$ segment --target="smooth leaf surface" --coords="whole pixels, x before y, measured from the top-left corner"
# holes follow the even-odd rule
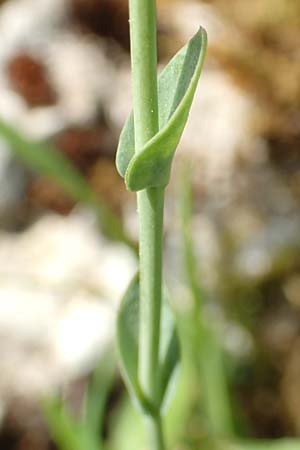
[[[115,356],[112,348],[110,348],[101,359],[98,366],[94,371],[87,387],[84,400],[84,406],[82,418],[82,424],[90,434],[96,437],[96,435],[99,442],[103,436],[104,422],[108,396],[115,380]]]
[[[207,37],[205,29],[201,28],[184,48],[179,51],[162,72],[159,78],[158,85],[159,119],[159,132],[141,149],[135,152],[134,137],[134,121],[132,113],[129,117],[121,134],[116,160],[117,168],[121,176],[125,177],[127,188],[131,191],[138,191],[148,187],[164,186],[168,183],[169,179],[172,160],[186,124],[203,65],[207,44]]]
[[[134,155],[135,151],[135,136],[134,121],[133,112],[131,112],[128,117],[122,130],[120,135],[116,157],[116,167],[119,174],[124,178],[125,178],[126,171],[131,159]]]
[[[44,143],[34,142],[26,137],[14,128],[2,120],[0,120],[0,138],[4,140],[12,153],[22,160],[30,169],[52,180],[66,192],[72,199],[86,204],[92,207],[99,217],[103,229],[107,235],[114,239],[122,241],[134,249],[134,243],[126,236],[123,230],[121,222],[108,206],[90,187],[86,180],[69,160],[61,153],[50,145]]]
[[[117,343],[122,372],[130,394],[136,406],[141,410],[147,413],[153,413],[154,409],[143,395],[138,379],[138,345],[139,323],[139,280],[137,275],[131,283],[122,300],[117,319]],[[174,319],[165,295],[164,294],[161,322],[161,343],[159,356],[160,364],[160,369],[158,374],[159,384],[159,404],[162,405],[173,373],[179,361],[179,355],[177,335],[175,331]]]

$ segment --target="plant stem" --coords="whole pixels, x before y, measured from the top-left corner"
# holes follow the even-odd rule
[[[146,419],[146,424],[149,436],[150,446],[151,449],[160,450],[164,450],[164,443],[163,436],[161,419],[159,416],[153,417],[151,416]]]
[[[135,145],[136,151],[140,151],[145,143],[153,136],[157,133],[159,126],[158,115],[157,76],[157,54],[156,31],[156,7],[155,0],[129,0],[130,12],[130,28],[131,50],[132,76],[133,107],[134,111],[135,139]]]
[[[159,354],[160,324],[162,287],[162,256],[164,188],[149,188],[138,193],[138,207],[140,235],[140,314],[139,349],[139,378],[142,390],[150,402],[156,407],[158,390],[157,381]],[[135,132],[135,146],[136,152],[140,151],[145,143],[159,131],[158,109],[157,80],[156,6],[155,0],[130,0],[130,23],[133,101]],[[149,416],[146,418],[152,450],[164,450],[161,421],[159,416]]]
[[[141,386],[146,396],[152,404],[155,404],[157,395],[157,384],[158,362],[160,330],[160,324],[162,285],[162,240],[163,218],[164,191],[159,189],[149,189],[138,194],[138,208],[140,224],[140,327],[139,346],[140,350],[139,359],[139,374]]]

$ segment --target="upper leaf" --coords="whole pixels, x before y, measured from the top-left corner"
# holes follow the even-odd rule
[[[121,176],[125,177],[127,188],[131,191],[138,191],[146,188],[158,186],[165,186],[169,180],[172,159],[186,124],[203,65],[207,44],[207,37],[205,29],[201,28],[184,48],[180,50],[165,68],[159,77],[158,84],[159,124],[159,132],[141,149],[135,152],[134,135],[134,121],[132,113],[128,119],[121,134],[116,161],[117,168]]]

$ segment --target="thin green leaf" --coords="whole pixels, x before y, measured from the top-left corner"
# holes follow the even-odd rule
[[[43,411],[45,415],[51,436],[57,445],[60,450],[83,450],[81,445],[80,438],[79,429],[78,425],[76,421],[66,410],[64,405],[60,399],[54,398],[49,398],[43,402]]]
[[[108,395],[115,379],[115,359],[114,354],[111,350],[102,358],[98,366],[94,371],[91,379],[88,385],[85,397],[85,406],[82,421],[83,426],[88,430],[90,434],[96,437],[100,440],[103,433],[105,410]]]
[[[235,436],[235,431],[232,408],[229,393],[227,376],[225,368],[223,350],[217,338],[215,331],[203,316],[203,306],[205,302],[205,298],[200,281],[199,275],[200,271],[194,250],[195,246],[193,241],[192,230],[192,214],[193,206],[192,183],[191,177],[192,169],[188,164],[182,174],[182,178],[181,189],[179,195],[179,201],[182,227],[183,257],[187,280],[193,302],[192,309],[182,317],[182,328],[187,339],[190,350],[190,360],[196,370],[197,376],[203,386],[203,405],[208,423],[210,434],[217,436]]]
[[[155,413],[155,409],[144,396],[138,381],[138,345],[139,323],[139,281],[137,275],[131,283],[122,300],[117,319],[117,343],[123,376],[131,396],[136,406],[141,410],[149,414]],[[172,375],[178,363],[179,358],[178,343],[174,323],[173,316],[171,312],[165,295],[164,294],[161,326],[160,365],[160,369],[158,374],[159,386],[159,404],[162,405],[165,398]]]
[[[65,192],[69,194],[73,199],[84,203],[93,204],[95,201],[95,194],[90,188],[86,181],[70,162],[59,152],[48,144],[35,142],[28,139],[11,126],[1,120],[0,123],[0,137],[5,140],[9,146],[11,151],[18,157],[31,169],[38,173],[50,178],[63,188]]]
[[[111,210],[103,199],[99,198],[91,188],[86,180],[74,166],[74,165],[65,158],[64,155],[51,146],[44,143],[34,142],[21,134],[14,128],[0,119],[0,137],[7,143],[10,150],[19,158],[32,170],[52,180],[66,192],[73,200],[81,202],[93,208],[99,217],[104,232],[113,239],[119,240],[124,242],[131,247],[135,249],[135,244],[125,235],[120,220]]]
[[[159,78],[158,87],[160,131],[141,149],[137,149],[135,154],[134,137],[134,122],[132,114],[128,119],[121,134],[116,161],[118,171],[125,179],[127,187],[130,191],[138,191],[146,188],[166,185],[169,180],[172,159],[186,124],[193,99],[203,66],[207,44],[207,37],[205,29],[201,28],[184,48],[179,51],[162,72]]]
[[[193,199],[191,174],[192,172],[192,164],[186,163],[182,170],[180,191],[178,196],[181,222],[181,227],[183,247],[182,251],[184,268],[186,273],[187,281],[191,291],[193,302],[193,313],[202,318],[204,298],[199,277],[199,269],[197,259],[194,251],[195,247],[193,240],[192,231]]]
[[[90,427],[86,422],[80,422],[75,418],[73,416],[61,399],[53,397],[46,400],[42,403],[43,410],[47,423],[51,437],[56,444],[59,450],[101,450],[102,446],[98,436]]]

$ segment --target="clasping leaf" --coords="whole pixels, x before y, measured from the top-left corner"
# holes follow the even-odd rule
[[[118,172],[124,177],[128,190],[137,191],[151,187],[168,185],[172,160],[186,124],[203,65],[207,44],[207,37],[205,29],[201,28],[199,30],[186,46],[180,50],[164,69],[159,77],[158,84],[159,124],[159,132],[141,149],[135,151],[134,136],[134,121],[133,114],[130,115],[121,133],[116,161]]]
[[[138,363],[139,347],[138,343],[139,325],[139,280],[137,275],[131,283],[123,298],[118,312],[117,321],[117,344],[122,373],[126,384],[134,403],[143,413],[153,415],[157,414],[157,409],[163,409],[169,389],[170,384],[179,362],[179,348],[174,319],[165,293],[163,301],[161,320],[161,336],[159,358],[158,389],[158,401],[156,405],[151,404],[149,400],[143,394],[138,378]]]

